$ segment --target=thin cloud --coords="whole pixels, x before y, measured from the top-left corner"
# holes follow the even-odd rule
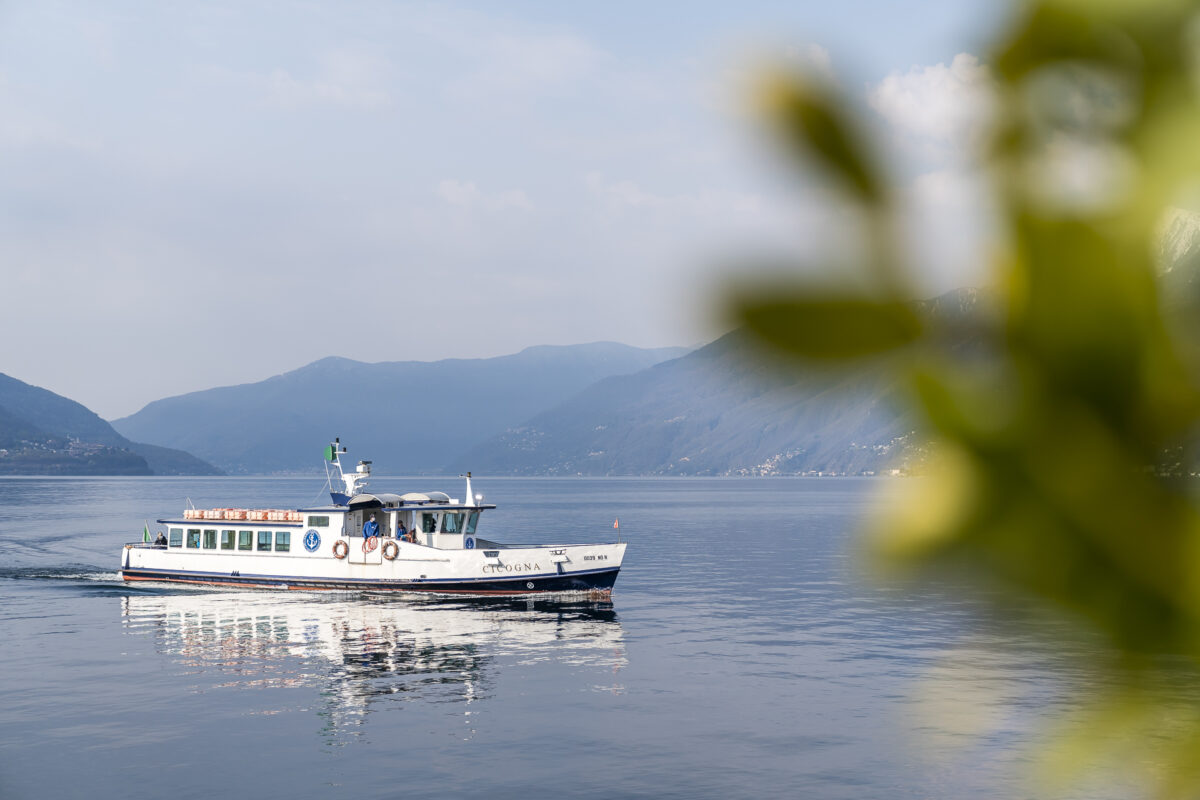
[[[904,72],[892,72],[867,93],[868,104],[887,122],[902,145],[933,158],[968,155],[979,142],[979,136],[988,123],[994,108],[993,86],[989,68],[973,55],[960,52],[949,65],[915,66]]]
[[[255,93],[268,105],[284,109],[302,109],[325,106],[352,109],[375,110],[386,108],[392,104],[393,98],[389,87],[394,68],[388,58],[369,52],[361,52],[349,47],[340,47],[323,52],[307,70],[311,74],[301,75],[302,65],[277,66],[265,72],[237,71],[213,64],[199,71],[217,83],[233,88],[246,88]]]
[[[985,279],[988,255],[995,235],[994,214],[988,184],[980,166],[982,138],[994,112],[995,100],[990,68],[973,55],[961,52],[950,61],[891,73],[865,93],[868,105],[880,115],[893,150],[893,161],[901,166],[901,217],[918,286],[932,293],[960,286],[977,285]]]
[[[832,83],[837,80],[830,52],[823,46],[811,42],[791,48],[788,54],[789,61],[802,69],[810,72]]]
[[[474,182],[447,179],[438,182],[434,192],[448,204],[462,208],[483,209],[491,211],[503,211],[510,210],[531,211],[535,207],[523,190],[515,189],[492,193],[483,192]]]

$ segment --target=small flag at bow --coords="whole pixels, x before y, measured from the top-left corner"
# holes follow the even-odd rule
[[[619,518],[618,518],[614,520],[614,529],[619,529]]]
[[[144,527],[143,541],[147,543],[151,542],[151,536],[148,527],[148,521]]]

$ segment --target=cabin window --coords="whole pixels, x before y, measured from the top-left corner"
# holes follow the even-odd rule
[[[443,533],[451,533],[456,534],[462,532],[464,513],[445,513],[443,517],[441,529]]]
[[[243,551],[248,551],[252,550],[253,535],[253,531],[245,530],[237,532],[239,533],[238,544],[238,550]]]
[[[260,531],[258,534],[258,538],[257,551],[270,551],[272,548],[272,539],[273,535],[271,531]]]
[[[479,512],[472,512],[468,515],[464,533],[469,535],[473,535],[475,534],[479,516]]]
[[[175,548],[182,547],[183,539],[183,529],[171,528],[169,531],[169,546]]]
[[[275,533],[275,551],[280,552],[288,552],[290,549],[290,532],[286,531],[280,531]]]
[[[437,515],[433,513],[424,512],[421,519],[422,531],[425,533],[434,533],[437,529]]]
[[[329,516],[308,516],[308,527],[329,527]]]
[[[233,550],[235,547],[235,531],[231,530],[222,530],[220,540],[220,549],[225,550]]]
[[[200,529],[187,529],[187,548],[200,548],[200,539],[201,533]]]
[[[217,531],[214,529],[205,529],[204,534],[203,545],[204,549],[216,549],[216,540]]]

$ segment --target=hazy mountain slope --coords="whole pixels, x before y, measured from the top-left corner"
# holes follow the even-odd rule
[[[667,474],[690,475],[734,474],[859,473],[909,467],[922,456],[922,445],[912,434],[912,425],[899,414],[891,377],[876,363],[851,369],[798,368],[795,364],[768,360],[744,332],[736,331],[697,351],[636,374],[604,380],[555,407],[472,449],[447,466],[452,470],[470,469],[483,474]],[[945,324],[955,323],[985,308],[985,294],[966,288],[917,304],[922,315]],[[966,339],[958,347],[972,347]]]
[[[130,442],[127,446],[129,450],[144,458],[155,475],[223,475],[223,471],[211,464],[185,451],[138,442]]]
[[[26,420],[13,413],[0,405],[0,448],[13,448],[18,447],[27,442],[36,442],[65,441],[52,436]]]
[[[605,379],[557,407],[471,450],[448,466],[455,470],[471,469],[483,474],[768,474],[814,470],[849,472],[880,469],[890,459],[903,428],[889,400],[890,388],[881,374],[835,372],[800,374],[791,366],[763,361],[744,333],[736,331],[699,350],[634,375]]]
[[[6,408],[0,406],[0,475],[149,475],[150,470],[144,459],[127,450],[48,433]]]
[[[4,374],[0,374],[0,404],[16,416],[50,434],[113,446],[125,446],[129,442],[114,430],[110,425],[83,405],[42,388],[31,385]]]
[[[603,377],[636,371],[685,352],[681,347],[647,351],[610,342],[583,345],[534,347],[510,356],[482,359],[368,364],[341,358],[328,358],[258,383],[212,389],[157,401],[112,425],[126,436],[192,452],[234,473],[319,470],[321,449],[335,434],[350,446],[353,458],[370,458],[385,472],[420,472],[440,469],[451,456],[557,403]]]
[[[9,474],[219,474],[218,470],[187,453],[143,445],[127,440],[96,414],[77,402],[0,373],[0,447],[7,449],[0,470]]]
[[[1159,233],[1157,260],[1164,287],[1169,294],[1175,294],[1189,287],[1194,290],[1200,276],[1200,214],[1179,209],[1174,209],[1164,217]]]

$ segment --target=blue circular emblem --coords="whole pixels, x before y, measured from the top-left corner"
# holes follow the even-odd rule
[[[464,541],[464,548],[469,550],[474,549],[475,545],[475,540],[471,537],[467,536]]]
[[[320,547],[321,539],[319,532],[314,529],[309,529],[306,533],[303,540],[305,548],[309,552],[314,552]]]

